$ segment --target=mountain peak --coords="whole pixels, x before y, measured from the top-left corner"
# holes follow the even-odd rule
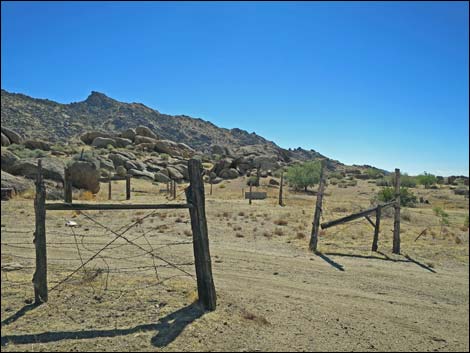
[[[87,98],[84,102],[92,106],[97,106],[105,108],[109,107],[114,104],[118,102],[111,98],[110,98],[103,93],[95,91],[91,91],[90,95]]]

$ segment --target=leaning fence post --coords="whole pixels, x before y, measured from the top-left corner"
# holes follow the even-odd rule
[[[46,229],[45,225],[46,219],[46,210],[45,206],[46,196],[46,191],[42,174],[42,162],[39,158],[38,163],[36,183],[36,192],[34,205],[35,207],[35,227],[34,240],[36,255],[36,268],[33,277],[34,292],[35,298],[35,303],[39,304],[48,300],[47,275],[47,263],[46,240]]]
[[[205,211],[205,205],[204,186],[201,175],[202,166],[200,161],[191,158],[188,163],[188,170],[190,182],[190,186],[186,190],[186,196],[188,203],[192,205],[189,209],[191,220],[191,224],[193,236],[193,244],[197,282],[199,301],[206,310],[215,310],[216,306],[216,293],[212,275],[211,262],[209,247],[208,232]]]
[[[72,191],[71,176],[70,169],[66,167],[64,169],[64,202],[68,203],[72,203]]]
[[[280,188],[279,191],[279,204],[280,206],[284,206],[283,201],[283,172],[281,172]]]
[[[375,252],[378,250],[378,241],[380,229],[381,208],[381,205],[378,205],[376,211],[376,218],[374,232],[374,236],[372,246],[372,251]]]
[[[131,179],[130,175],[127,174],[126,177],[126,200],[129,200],[131,197]]]
[[[395,171],[395,202],[394,206],[395,210],[394,219],[393,244],[393,254],[400,254],[400,169],[396,168]]]
[[[322,210],[322,201],[325,184],[324,174],[325,170],[325,160],[322,160],[321,165],[320,178],[318,191],[317,195],[316,204],[313,223],[312,228],[311,237],[309,246],[311,251],[317,252],[318,236],[320,225],[320,218]]]

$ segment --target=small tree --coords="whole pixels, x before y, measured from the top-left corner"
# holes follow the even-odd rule
[[[319,182],[320,176],[321,166],[320,162],[307,162],[305,163],[296,165],[289,167],[286,173],[286,180],[296,189],[304,189],[304,191],[307,191],[307,187],[312,186]]]
[[[437,179],[435,175],[425,172],[424,173],[417,176],[416,179],[419,184],[424,185],[426,189],[437,182]]]

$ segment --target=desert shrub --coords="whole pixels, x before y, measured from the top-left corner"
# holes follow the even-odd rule
[[[170,156],[171,155],[169,155],[165,153],[161,153],[160,156],[163,160],[168,160]]]
[[[224,184],[220,184],[219,187],[221,189],[225,188],[227,186]]]
[[[293,166],[289,167],[286,173],[286,180],[296,189],[303,189],[307,192],[307,187],[311,186],[319,182],[321,166],[320,162],[308,162],[301,164],[297,164]]]
[[[383,176],[383,174],[379,169],[375,168],[368,168],[367,170],[366,168],[365,174],[367,174],[370,178],[375,179],[377,179]]]
[[[343,179],[344,175],[339,172],[332,172],[328,174],[328,178],[331,179],[335,179],[339,180]]]
[[[247,185],[258,186],[258,178],[255,176],[250,176],[247,181]]]
[[[48,153],[42,150],[37,149],[31,150],[26,148],[22,145],[14,144],[11,145],[6,148],[20,158],[41,158],[45,157],[49,154]]]
[[[284,231],[280,228],[276,228],[274,232],[274,234],[279,235],[277,236],[282,236],[284,235]]]
[[[351,180],[347,182],[347,186],[356,186],[357,184],[357,180],[353,179],[355,180]]]
[[[338,183],[338,179],[334,178],[332,179],[330,179],[329,182],[331,185],[337,185]]]
[[[417,197],[410,191],[405,187],[400,187],[400,204],[405,207],[407,206],[411,207],[415,205],[417,201]],[[383,202],[387,202],[392,201],[395,197],[395,193],[394,188],[388,187],[383,187],[378,193],[377,197],[379,201]]]
[[[435,175],[425,172],[424,173],[419,175],[415,178],[419,185],[420,184],[425,186],[425,188],[429,188],[429,187],[437,182],[437,179]]]
[[[391,186],[391,183],[389,178],[380,178],[382,179],[377,179],[376,181],[376,185],[379,186]]]
[[[416,178],[408,175],[409,174],[404,173],[400,178],[400,185],[404,187],[413,188],[415,188],[417,184]]]
[[[403,210],[400,215],[402,220],[406,221],[411,222],[412,218],[410,212],[406,210]]]
[[[408,188],[412,188],[416,187],[417,183],[416,177],[409,176],[407,173],[403,173],[400,177],[400,186],[406,187]],[[377,186],[394,186],[395,184],[395,173],[377,180],[376,183]]]

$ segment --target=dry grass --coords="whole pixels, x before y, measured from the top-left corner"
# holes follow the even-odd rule
[[[318,350],[346,350],[352,346],[366,350],[371,348],[363,344],[372,324],[384,332],[392,332],[403,336],[399,347],[385,335],[374,336],[374,344],[377,350],[394,348],[431,350],[443,348],[428,339],[428,332],[437,332],[455,350],[468,350],[464,339],[468,337],[468,231],[461,229],[468,211],[467,199],[451,193],[449,189],[429,190],[417,189],[416,193],[430,200],[431,204],[401,211],[410,214],[412,221],[404,221],[402,236],[402,250],[421,263],[435,269],[437,276],[412,263],[369,260],[358,256],[369,256],[373,230],[365,219],[332,228],[320,233],[319,250],[324,253],[340,253],[353,256],[329,256],[345,267],[342,273],[308,251],[307,239],[315,205],[315,196],[285,189],[285,208],[277,207],[277,190],[258,188],[268,193],[268,200],[254,200],[251,206],[241,197],[242,179],[236,179],[210,196],[206,187],[206,210],[214,275],[218,297],[218,308],[189,324],[175,340],[162,350],[218,351],[223,350],[311,350],[311,339],[317,339]],[[162,286],[155,286],[154,271],[110,273],[110,292],[101,289],[107,275],[103,262],[97,261],[96,268],[91,265],[87,284],[78,276],[64,286],[64,292],[52,292],[49,304],[26,314],[13,324],[2,327],[2,336],[68,331],[94,331],[132,328],[149,323],[156,323],[167,315],[183,308],[197,298],[194,281],[176,279]],[[156,350],[151,341],[159,333],[152,331],[105,338],[73,339],[43,343],[8,345],[1,350],[35,351],[66,350],[89,351],[123,349],[137,351]],[[180,224],[177,219],[189,220],[181,212],[161,211],[151,224],[150,218],[127,234],[132,240],[149,230],[148,238],[156,248],[170,242],[190,242],[191,232],[188,225]],[[359,180],[357,186],[345,189],[329,184],[322,221],[329,221],[350,212],[370,207],[371,184]],[[2,242],[15,241],[24,233],[11,233],[12,228],[22,230],[29,238],[34,228],[34,212],[32,200],[15,200],[2,205]],[[26,287],[2,286],[2,320],[20,309],[32,296],[31,283],[32,271],[8,271],[8,280],[26,283]],[[62,235],[64,219],[72,216],[82,226],[78,232],[91,235],[87,239],[103,243],[109,241],[110,236],[85,223],[80,215],[69,212],[49,212],[47,225],[54,231],[48,234],[48,242],[74,241],[70,233]],[[65,268],[80,264],[73,244],[68,250],[60,246],[48,248],[50,281],[58,281],[69,273]],[[120,244],[108,253],[118,259],[110,262],[111,269],[138,265],[153,266],[149,256],[133,258],[139,253],[131,247]],[[118,229],[136,216],[133,212],[93,212],[94,216]],[[383,217],[378,249],[391,258],[393,218]],[[163,258],[192,262],[192,244],[158,249]],[[16,250],[2,246],[2,262],[19,262],[27,267],[33,263],[13,258],[15,251],[27,257],[34,256],[34,248]],[[440,226],[431,208],[440,204],[449,214],[450,224],[440,236]],[[131,199],[136,203],[156,202],[155,195],[148,193]],[[395,325],[383,317],[417,320],[417,324]],[[154,186],[147,182],[135,180],[135,188],[151,192]],[[350,327],[347,338],[344,329],[331,317]],[[429,330],[421,331],[421,322],[429,322]],[[442,316],[442,323],[429,320],[436,315]],[[107,189],[103,188],[97,198],[107,197]],[[140,246],[149,247],[144,238],[138,238]],[[382,300],[371,299],[379,289]],[[415,242],[416,237],[426,228],[430,229]],[[73,263],[56,261],[70,258]],[[121,297],[120,290],[131,291]],[[341,339],[330,340],[337,333]],[[287,224],[275,224],[281,219]],[[311,333],[314,326],[317,334]]]

